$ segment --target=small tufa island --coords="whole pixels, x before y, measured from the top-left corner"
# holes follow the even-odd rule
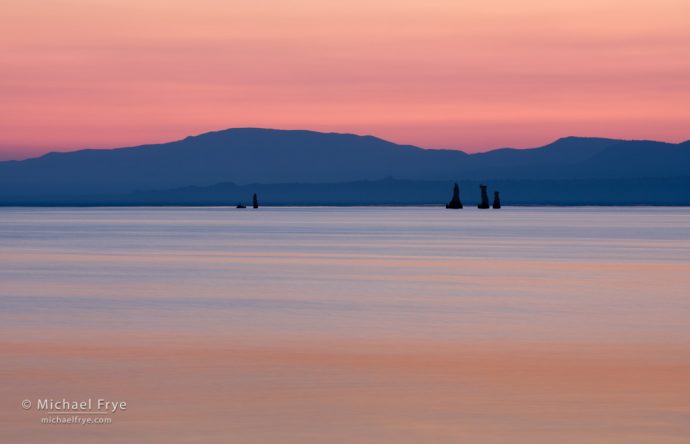
[[[259,207],[257,195],[256,193],[253,193],[252,200],[252,206],[254,209],[258,209]],[[248,207],[241,202],[235,207],[238,209],[245,209]]]
[[[480,209],[486,209],[490,208],[499,209],[501,208],[501,204],[498,190],[494,192],[494,196],[493,205],[490,205],[488,196],[487,185],[480,185],[481,200],[477,207]],[[454,182],[452,199],[446,206],[447,209],[462,209],[463,207],[459,194],[459,187],[457,183]]]

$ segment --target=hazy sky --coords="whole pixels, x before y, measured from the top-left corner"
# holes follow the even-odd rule
[[[451,147],[474,151],[503,146],[536,146],[565,135],[586,135],[678,141],[690,139],[690,0],[203,0],[2,0],[0,19],[0,158],[18,158],[55,149],[120,146],[172,140],[204,131],[245,126],[306,129],[374,134],[394,141],[429,147]]]

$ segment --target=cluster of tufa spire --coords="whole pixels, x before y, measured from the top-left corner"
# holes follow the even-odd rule
[[[455,183],[453,189],[453,195],[451,200],[446,206],[447,209],[459,209],[463,208],[462,202],[460,201],[459,192],[459,187],[457,183]],[[487,185],[480,185],[481,196],[481,200],[477,207],[480,209],[486,209],[490,208],[489,199],[487,189]],[[494,198],[492,207],[495,209],[500,209],[501,207],[499,192],[495,190],[494,194]]]

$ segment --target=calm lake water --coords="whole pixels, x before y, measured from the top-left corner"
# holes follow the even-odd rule
[[[370,207],[366,208],[172,208],[0,209],[0,442],[107,443],[132,442],[163,443],[689,443],[690,437],[690,208],[506,208],[499,210]],[[22,399],[124,399],[129,410],[112,415],[112,425],[40,424],[41,412],[21,409]]]

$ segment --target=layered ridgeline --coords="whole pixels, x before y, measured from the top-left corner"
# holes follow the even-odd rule
[[[481,182],[500,190],[505,204],[690,204],[690,142],[671,144],[658,142],[568,137],[536,149],[500,149],[475,155],[453,150],[435,150],[395,144],[375,137],[344,134],[256,129],[231,129],[199,135],[170,143],[106,150],[83,150],[65,153],[51,153],[34,159],[0,162],[0,205],[197,204],[234,204],[257,191],[265,204],[408,204],[443,203],[449,199],[452,181],[461,184],[463,202],[473,205],[477,197],[477,185]]]

